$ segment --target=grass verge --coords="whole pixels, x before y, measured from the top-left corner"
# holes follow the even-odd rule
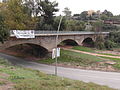
[[[80,46],[76,46],[71,49],[73,49],[82,51],[89,52],[96,52],[91,48]]]
[[[11,66],[10,63],[9,63],[5,60],[4,59],[0,59],[0,64],[1,68],[0,69],[0,73],[4,73],[4,74],[8,75],[8,77],[2,76],[4,77],[0,76],[0,80],[2,78],[12,82],[14,83],[14,89],[11,90],[116,90],[111,88],[110,88],[106,86],[102,86],[92,83],[85,83],[81,81],[72,80],[58,77],[52,75],[48,75],[35,70],[28,69],[19,67]]]
[[[87,52],[96,53],[98,52],[95,51],[100,51],[100,52],[105,50],[95,50],[92,48],[80,46],[76,46],[71,49],[73,49],[83,51]],[[103,55],[116,56],[120,56],[120,55],[118,55],[107,53],[98,53],[99,54]]]
[[[87,66],[94,64],[97,62],[100,62],[104,60],[99,57],[86,54],[79,53],[66,50],[61,50],[61,55],[58,59],[58,63],[68,63],[72,65]],[[55,59],[48,58],[50,59],[41,60],[37,61],[40,63],[49,64],[53,64],[55,61]]]
[[[118,55],[107,53],[97,53],[99,54],[112,56],[120,56],[120,55]]]
[[[112,65],[114,68],[115,66],[115,68],[120,70],[120,58],[114,58],[101,56],[103,58],[111,60],[116,62],[116,64]]]

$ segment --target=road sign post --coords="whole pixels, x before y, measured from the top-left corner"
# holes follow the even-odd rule
[[[56,48],[58,49],[54,48],[52,51],[52,59],[55,59],[56,57],[60,57],[60,48]]]
[[[61,24],[63,17],[64,16],[61,16],[60,21],[58,27],[56,38],[56,51],[57,49],[58,41],[58,36]],[[56,52],[55,63],[55,74],[57,77],[57,65],[58,61],[57,56],[57,51]]]

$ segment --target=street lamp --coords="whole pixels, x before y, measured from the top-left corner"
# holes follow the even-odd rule
[[[57,31],[56,40],[56,51],[55,64],[55,74],[57,77],[57,61],[58,63],[57,56],[57,50],[58,40],[58,36],[61,24],[63,17],[64,16],[59,15],[61,16],[60,19]]]

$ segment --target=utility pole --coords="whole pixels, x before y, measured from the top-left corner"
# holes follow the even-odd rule
[[[58,27],[57,31],[56,40],[56,51],[55,64],[55,74],[57,77],[57,65],[58,61],[57,54],[57,50],[58,40],[58,36],[61,24],[63,17],[64,16],[61,16]]]

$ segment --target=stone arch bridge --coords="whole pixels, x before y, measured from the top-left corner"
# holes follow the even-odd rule
[[[96,32],[98,33],[94,32],[85,32],[75,31],[71,31],[67,32],[61,31],[58,33],[55,31],[35,31],[35,38],[31,39],[17,39],[14,34],[11,33],[10,36],[9,40],[4,42],[4,44],[0,43],[0,50],[8,48],[16,45],[23,44],[31,44],[38,45],[46,49],[50,52],[52,51],[52,49],[56,47],[56,37],[57,33],[59,35],[58,40],[58,44],[65,40],[71,40],[75,41],[78,45],[82,45],[84,43],[82,43],[85,39],[89,38],[94,41],[96,40],[96,36],[99,34],[103,35],[105,37],[110,33],[108,32]]]

